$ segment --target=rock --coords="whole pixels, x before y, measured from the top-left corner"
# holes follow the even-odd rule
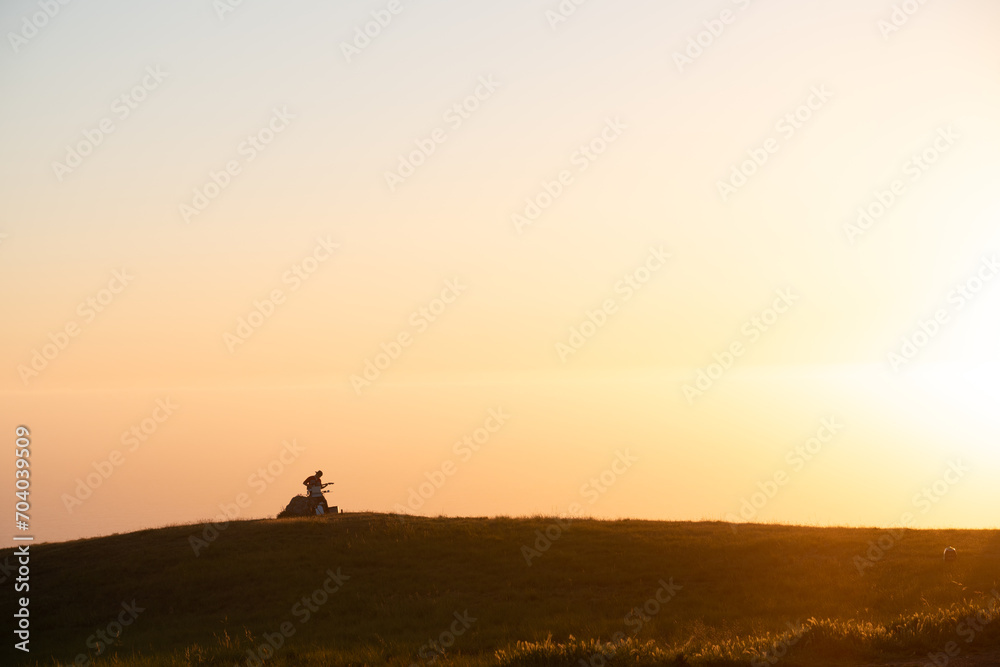
[[[315,511],[310,510],[310,501],[306,496],[298,495],[292,498],[284,510],[277,515],[277,518],[300,517],[315,516]],[[329,510],[327,514],[337,514],[339,509],[335,506],[330,506]]]

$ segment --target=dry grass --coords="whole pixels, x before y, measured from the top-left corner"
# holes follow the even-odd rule
[[[80,653],[94,657],[85,640],[112,620],[123,601],[136,600],[146,611],[94,665],[241,665],[288,621],[295,630],[265,665],[426,665],[435,654],[429,643],[448,631],[457,613],[476,618],[432,664],[481,665],[594,665],[756,665],[781,652],[781,665],[815,664],[820,660],[925,657],[952,642],[963,652],[1000,648],[1000,623],[983,625],[968,644],[960,633],[965,618],[989,606],[990,592],[1000,587],[1000,534],[996,531],[906,531],[879,560],[859,574],[857,562],[884,533],[880,530],[753,525],[733,530],[725,523],[576,520],[528,566],[522,551],[554,522],[548,518],[431,519],[361,514],[323,518],[236,522],[196,558],[187,539],[201,527],[182,526],[32,548],[32,655],[14,657],[3,664],[69,664]],[[351,577],[304,621],[294,613],[296,603],[323,585],[328,568]],[[670,601],[653,604],[663,582],[678,587]],[[943,564],[940,551],[950,543],[960,551],[957,562]]]

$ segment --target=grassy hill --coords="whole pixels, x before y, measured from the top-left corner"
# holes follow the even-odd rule
[[[255,665],[329,665],[333,664],[580,665],[682,664],[701,665],[828,664],[891,656],[929,661],[926,654],[958,650],[961,657],[1000,649],[1000,622],[994,624],[991,591],[1000,590],[1000,531],[932,531],[820,528],[712,523],[576,520],[562,527],[552,518],[403,518],[376,514],[348,514],[335,517],[234,522],[195,552],[190,537],[204,538],[203,526],[184,526],[31,547],[32,654],[14,656],[16,664],[70,664],[82,653],[81,664],[152,665]],[[102,630],[110,641],[119,621],[128,622],[101,656],[94,656]],[[947,544],[958,548],[959,560],[945,564],[940,555]]]

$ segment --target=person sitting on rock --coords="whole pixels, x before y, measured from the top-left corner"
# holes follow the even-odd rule
[[[306,478],[303,483],[307,488],[307,494],[310,499],[312,509],[322,506],[322,511],[317,513],[325,514],[330,510],[322,489],[333,483],[323,483],[321,478],[323,474],[322,470],[317,470],[315,474]]]

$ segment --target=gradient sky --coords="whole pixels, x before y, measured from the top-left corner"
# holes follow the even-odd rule
[[[0,147],[0,299],[5,317],[0,355],[3,430],[12,443],[19,423],[32,430],[32,518],[36,539],[57,540],[209,519],[243,492],[253,500],[240,516],[274,516],[317,467],[336,483],[330,501],[348,510],[396,510],[444,465],[454,472],[414,513],[461,515],[565,513],[574,502],[598,518],[727,519],[777,474],[786,481],[755,511],[755,520],[888,526],[910,511],[917,526],[995,527],[998,502],[1000,280],[991,280],[1000,247],[1000,42],[1000,6],[988,0],[927,3],[890,34],[893,2],[587,2],[552,26],[559,2],[399,1],[323,3],[246,1],[221,16],[211,0],[151,4],[106,0],[69,3],[43,22],[38,3],[19,0],[0,6]],[[282,303],[238,346],[225,336],[277,289]],[[393,190],[384,176],[440,129],[434,151]],[[121,464],[70,512],[65,498],[117,450]],[[351,382],[400,334],[409,342],[369,386]],[[701,395],[684,391],[735,343],[742,352]],[[723,202],[718,183],[770,145],[766,160]],[[373,14],[392,18],[349,63],[343,51]],[[476,453],[454,445],[487,423],[491,409],[509,415]],[[253,480],[292,441],[304,449],[263,489]],[[808,462],[790,453],[816,435],[826,418],[842,425]],[[547,190],[560,193],[531,223],[518,229],[512,219]],[[227,183],[198,215],[183,215],[214,174]],[[591,482],[627,452],[631,465],[595,496]],[[892,204],[861,233],[844,228],[880,199]],[[602,323],[572,355],[564,351],[590,314]],[[901,366],[890,356],[916,335],[923,347]],[[144,421],[155,429],[133,450],[121,438]],[[702,53],[680,68],[676,59],[701,32]],[[57,166],[82,141],[88,154],[69,172]],[[795,300],[774,322],[767,311],[781,292]],[[177,406],[161,423],[151,421],[159,399]],[[459,124],[450,109],[480,91]],[[244,141],[279,127],[258,150]],[[646,275],[652,250],[670,255]],[[933,504],[915,498],[938,482]],[[78,333],[56,350],[66,325]],[[217,176],[233,161],[240,173]]]

